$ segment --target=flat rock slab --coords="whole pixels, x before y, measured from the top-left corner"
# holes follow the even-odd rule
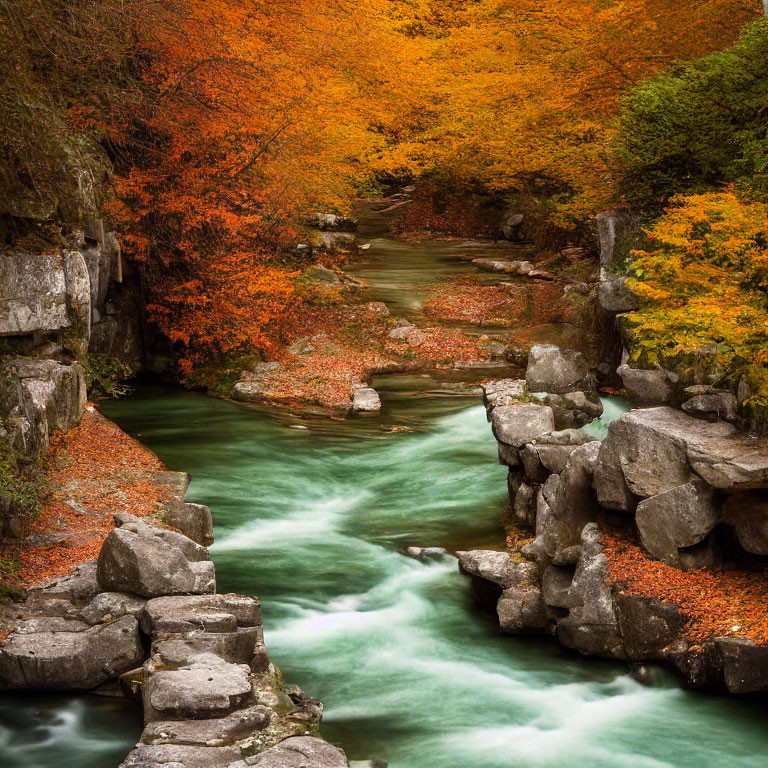
[[[347,759],[343,751],[329,744],[321,739],[307,736],[300,736],[286,739],[277,745],[254,757],[249,757],[244,761],[228,768],[245,768],[249,766],[256,766],[260,768],[348,768]]]
[[[203,628],[202,617],[214,614],[227,614],[233,616],[238,627],[261,626],[260,603],[256,598],[235,594],[215,594],[210,595],[169,596],[150,599],[145,606],[141,618],[142,630],[150,636],[162,632],[181,633]]]
[[[208,718],[226,714],[244,704],[252,689],[249,666],[229,663],[212,654],[201,654],[192,658],[188,666],[175,670],[153,670],[144,685],[143,695],[145,711],[145,720],[149,722],[160,719],[193,719]]]
[[[534,404],[520,404],[522,405],[504,406],[494,408],[491,415],[493,431],[495,436],[498,441],[507,445],[519,448],[526,444],[540,439],[545,435],[555,429],[554,417],[551,407]]]
[[[264,706],[256,705],[235,712],[222,718],[201,720],[163,721],[149,723],[142,734],[142,742],[148,744],[194,744],[208,746],[226,746],[257,731],[262,730],[269,725],[273,714],[272,710]]]
[[[144,657],[136,619],[131,616],[125,616],[112,623],[82,629],[88,625],[59,619],[58,624],[52,619],[34,621],[21,632],[13,633],[0,647],[0,690],[42,690],[71,691],[92,689],[139,665]]]
[[[507,552],[488,550],[472,550],[456,552],[460,571],[464,574],[488,581],[505,589],[533,583],[536,567],[534,563],[518,562]]]

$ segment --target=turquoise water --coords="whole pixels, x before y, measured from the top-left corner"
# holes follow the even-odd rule
[[[211,505],[216,521],[216,544],[212,547],[220,588],[261,596],[269,650],[287,678],[325,701],[324,736],[345,748],[352,759],[381,756],[394,768],[700,768],[765,767],[768,744],[763,703],[686,692],[659,670],[650,688],[633,681],[622,665],[572,657],[547,639],[501,637],[492,618],[475,612],[468,599],[468,585],[449,555],[421,562],[399,553],[407,545],[458,547],[500,542],[499,518],[505,503],[505,470],[495,463],[495,443],[478,400],[420,393],[395,381],[386,393],[382,416],[339,423],[278,416],[189,393],[146,387],[124,401],[106,404],[102,411],[154,449],[170,467],[189,471],[193,479],[188,498]],[[29,768],[113,767],[141,732],[137,718],[113,702],[82,698],[16,705],[12,699],[0,700],[0,765]],[[415,431],[390,434],[380,428],[405,425]],[[55,728],[46,724],[58,712]]]

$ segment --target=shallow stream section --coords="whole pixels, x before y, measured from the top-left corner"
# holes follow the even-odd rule
[[[339,423],[298,419],[169,389],[143,388],[127,400],[103,405],[103,412],[158,453],[171,468],[189,470],[193,479],[188,498],[211,505],[215,513],[217,542],[212,549],[221,590],[260,595],[271,655],[286,677],[325,702],[324,736],[344,747],[352,759],[375,755],[388,759],[392,768],[713,768],[765,766],[768,750],[763,703],[686,692],[659,669],[650,688],[633,681],[622,665],[582,659],[563,652],[552,640],[500,637],[495,622],[472,609],[467,582],[449,555],[419,561],[399,552],[407,545],[457,547],[497,545],[502,540],[498,522],[505,504],[505,469],[496,464],[496,447],[479,400],[414,391],[414,382],[392,380],[385,391],[382,416]],[[114,768],[140,733],[139,716],[125,704],[94,698],[7,698],[0,699],[0,765],[10,768]]]

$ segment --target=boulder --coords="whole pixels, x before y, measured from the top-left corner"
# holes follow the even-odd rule
[[[352,395],[351,408],[352,412],[357,413],[377,412],[381,410],[381,401],[377,392],[371,387],[359,384],[355,384],[352,388]]]
[[[768,493],[757,491],[745,491],[730,495],[724,503],[722,521],[734,527],[740,546],[746,551],[758,555],[768,555]]]
[[[0,417],[9,431],[11,444],[14,449],[34,457],[43,454],[48,448],[50,437],[56,429],[65,432],[78,425],[83,415],[87,399],[84,372],[79,364],[64,365],[53,360],[15,359],[4,364],[0,375]]]
[[[353,232],[357,230],[358,222],[356,219],[329,213],[318,212],[308,221],[309,225],[322,231],[335,231],[340,232],[342,231]]]
[[[81,622],[59,619],[59,625],[33,620],[33,624],[22,624],[0,647],[0,690],[75,691],[92,689],[137,666],[143,660],[144,652],[140,640],[137,620],[132,616],[124,616],[111,623],[89,627]]]
[[[487,610],[496,610],[498,601],[503,591],[512,588],[536,586],[538,570],[535,564],[528,562],[516,562],[510,553],[486,550],[456,552],[460,571],[471,578],[473,600],[478,606]]]
[[[608,581],[608,564],[603,549],[597,524],[593,522],[584,527],[581,537],[582,550],[566,600],[569,610],[568,616],[557,621],[556,632],[559,642],[586,655],[619,659],[624,657],[623,645],[613,605],[611,590]]]
[[[137,617],[142,610],[146,601],[133,595],[117,592],[102,592],[95,596],[80,612],[81,617],[89,624],[93,625],[116,619],[126,615]]]
[[[202,719],[226,715],[244,706],[252,690],[250,668],[245,665],[228,663],[216,655],[203,653],[191,658],[187,665],[175,670],[159,669],[149,669],[143,688],[144,717],[147,723],[159,720]]]
[[[318,738],[309,736],[297,736],[286,739],[275,746],[268,749],[245,763],[229,766],[229,768],[248,768],[252,765],[256,768],[311,768],[348,768],[347,759],[343,751]]]
[[[737,418],[735,398],[731,392],[723,391],[714,391],[695,395],[682,403],[682,410],[692,416],[712,421],[717,421],[721,420],[732,421]]]
[[[491,415],[491,420],[494,434],[498,442],[508,447],[519,448],[538,439],[554,430],[554,416],[550,407],[534,404],[521,404],[523,405],[500,406],[493,409]],[[516,457],[510,456],[515,463],[505,462],[512,466],[516,464]]]
[[[625,657],[631,661],[661,661],[668,657],[668,647],[676,641],[685,622],[685,618],[677,605],[654,598],[626,594],[619,592],[614,595],[614,606],[624,646]]]
[[[694,477],[688,461],[688,446],[695,441],[706,443],[725,439],[733,434],[733,427],[725,424],[708,424],[670,408],[660,408],[628,411],[610,424],[606,438],[602,442],[595,474],[596,491],[601,504],[607,508],[626,511],[631,509],[631,494],[645,499],[689,482]],[[626,492],[622,485],[622,478],[626,485]]]
[[[600,445],[598,442],[590,442],[576,448],[571,452],[564,470],[558,475],[551,475],[558,480],[546,486],[546,500],[551,512],[550,522],[552,541],[557,547],[548,551],[555,558],[561,550],[579,545],[585,526],[592,521],[596,520],[600,511],[593,489],[593,477]]]
[[[593,421],[604,413],[602,402],[597,394],[593,392],[574,391],[562,395],[548,394],[542,397],[537,397],[538,401],[547,405],[553,409],[556,430],[579,428]]]
[[[500,628],[503,633],[516,634],[534,632],[543,632],[552,626],[543,598],[541,588],[534,585],[505,589],[499,599],[496,607]]]
[[[147,597],[167,595],[211,593],[215,591],[215,578],[213,565],[206,550],[181,534],[169,530],[157,529],[143,523],[114,528],[105,541],[97,559],[97,577],[103,590],[129,593]]]
[[[722,656],[723,664],[724,681],[729,692],[739,694],[761,692],[768,690],[768,645],[758,645],[749,640],[741,638],[716,638],[715,642]]]
[[[693,546],[703,541],[718,523],[720,516],[712,491],[702,482],[690,482],[643,500],[637,505],[636,522],[644,548],[653,557],[675,567],[682,567],[679,549]]]
[[[594,391],[595,385],[587,363],[582,353],[574,350],[562,349],[554,345],[538,344],[531,347],[525,378],[530,392],[544,392],[552,394],[562,394],[575,391]]]
[[[634,403],[640,405],[662,405],[670,403],[675,395],[675,387],[679,380],[677,375],[660,367],[649,370],[631,368],[627,363],[618,366],[617,373],[621,379],[629,399]]]
[[[501,227],[501,231],[503,238],[510,241],[519,239],[520,235],[520,231],[525,218],[524,214],[519,213],[506,216]]]
[[[357,247],[357,239],[355,234],[351,232],[321,231],[317,231],[310,235],[310,243],[313,249],[319,251],[329,253],[347,253],[356,251]]]
[[[171,526],[201,546],[208,547],[214,542],[212,513],[207,506],[178,500],[173,500],[164,504],[164,508],[161,516],[164,523]]]

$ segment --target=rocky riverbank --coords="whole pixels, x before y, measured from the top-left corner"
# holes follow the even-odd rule
[[[587,365],[578,353],[550,348],[533,348],[525,380],[494,381],[484,386],[485,400],[502,463],[509,467],[508,483],[513,546],[507,551],[459,552],[460,568],[471,577],[477,602],[496,611],[503,633],[545,633],[584,655],[626,660],[632,663],[662,662],[675,666],[690,686],[740,693],[768,690],[768,631],[765,616],[768,495],[768,442],[725,421],[710,421],[712,413],[700,413],[701,419],[667,406],[631,410],[611,423],[602,443],[579,428],[573,413],[592,415],[583,409],[592,394]]]
[[[36,454],[48,480],[42,508],[34,518],[25,515],[16,495],[8,493],[4,501],[2,562],[12,563],[17,586],[12,597],[0,600],[0,691],[88,692],[132,698],[143,707],[145,727],[138,744],[122,764],[123,768],[246,766],[340,768],[350,766],[343,752],[318,737],[323,704],[286,683],[271,663],[264,643],[259,601],[255,597],[217,593],[215,570],[206,547],[214,541],[210,509],[184,500],[189,480],[185,473],[168,472],[154,455],[127,436],[86,402],[82,368],[49,360],[15,360],[6,365],[3,392],[9,446]]]

